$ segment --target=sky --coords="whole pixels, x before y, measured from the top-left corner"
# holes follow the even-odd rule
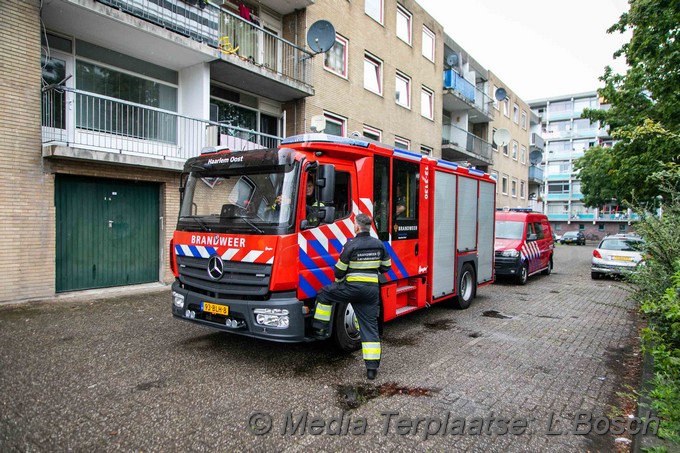
[[[483,67],[490,70],[505,83],[507,87],[524,101],[596,90],[603,84],[597,79],[603,75],[605,66],[610,64],[617,73],[625,73],[625,62],[623,57],[613,59],[613,53],[630,40],[630,34],[608,34],[605,30],[618,21],[619,15],[628,10],[627,0],[464,0],[415,0],[443,26],[446,33]]]

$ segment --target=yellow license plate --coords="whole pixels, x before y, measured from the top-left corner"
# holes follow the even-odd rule
[[[224,305],[220,305],[206,302],[202,302],[202,311],[207,312],[212,314],[228,316],[229,312],[229,307]]]
[[[612,259],[618,261],[632,261],[632,259],[631,257],[623,256],[612,256]]]

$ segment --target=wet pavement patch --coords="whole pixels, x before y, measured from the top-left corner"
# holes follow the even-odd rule
[[[135,388],[136,390],[143,391],[147,391],[154,388],[162,388],[164,384],[167,381],[164,379],[160,379],[162,380],[151,381],[140,384],[138,384]]]
[[[416,387],[400,386],[396,383],[384,383],[379,386],[369,384],[347,385],[341,385],[337,386],[338,403],[343,410],[355,409],[371,400],[381,396],[390,397],[397,395],[407,395],[417,397],[426,396],[430,396],[439,390],[421,387]]]
[[[469,334],[468,333],[468,337],[473,338],[478,338],[482,336],[482,333],[478,332],[473,332]]]
[[[436,330],[447,330],[451,327],[452,321],[448,319],[439,319],[441,320],[437,320],[429,322],[424,323],[424,326],[429,329]]]
[[[510,316],[505,315],[497,311],[493,310],[487,310],[482,313],[482,316],[501,319],[512,319],[512,317]]]
[[[385,344],[396,347],[407,346],[416,346],[420,341],[415,337],[383,337],[382,340]]]
[[[545,315],[538,315],[536,316],[540,318],[544,318],[560,320],[563,318],[557,316]]]

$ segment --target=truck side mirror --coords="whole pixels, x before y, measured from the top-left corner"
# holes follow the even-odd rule
[[[328,164],[319,165],[317,176],[316,184],[319,188],[319,201],[326,205],[332,205],[334,202],[335,176],[335,169],[334,165]]]
[[[537,235],[533,233],[528,235],[527,241],[536,241],[537,239]]]

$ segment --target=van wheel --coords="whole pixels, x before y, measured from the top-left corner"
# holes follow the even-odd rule
[[[517,283],[520,285],[524,285],[527,283],[528,277],[528,263],[524,263],[521,268],[520,271],[519,275],[517,277]]]
[[[473,267],[470,263],[466,263],[462,268],[459,276],[457,296],[454,302],[454,307],[461,309],[466,309],[471,305],[472,301],[476,294],[476,285],[477,285],[475,272]]]
[[[553,259],[551,255],[548,265],[548,267],[541,272],[543,276],[544,275],[550,275],[552,271],[553,267]]]
[[[333,341],[339,350],[346,352],[350,352],[358,350],[361,344],[358,322],[357,318],[351,303],[341,303],[336,306],[333,329]]]

